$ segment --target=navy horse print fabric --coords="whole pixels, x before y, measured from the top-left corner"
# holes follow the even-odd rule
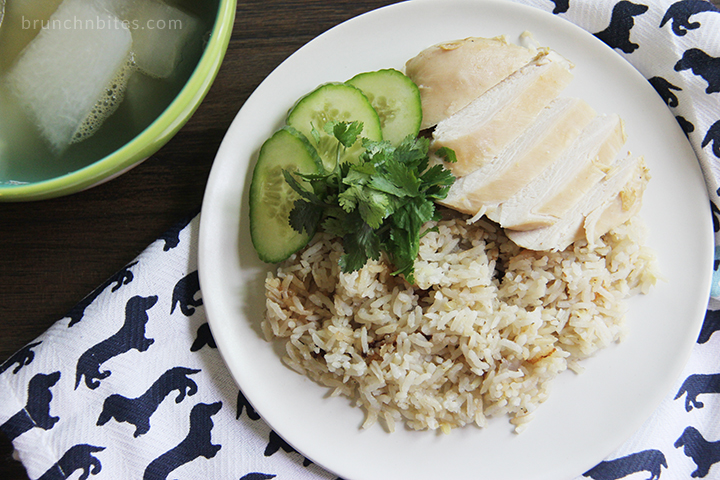
[[[197,234],[200,218],[184,219],[81,301],[50,329],[0,364],[0,432],[11,440],[31,479],[171,479],[254,480],[279,479],[340,480],[293,449],[263,421],[231,378],[219,354],[205,315],[197,268]],[[720,11],[704,0],[516,0],[577,24],[613,49],[641,72],[673,113],[697,155],[706,180],[717,246],[720,241]],[[579,474],[575,480],[647,479],[668,480],[697,478],[720,479],[720,250],[716,248],[715,276],[703,326],[685,370],[672,391],[638,432],[599,464]]]

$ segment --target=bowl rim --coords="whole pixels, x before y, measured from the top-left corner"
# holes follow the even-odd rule
[[[147,127],[122,147],[84,167],[50,179],[30,183],[0,184],[0,202],[39,200],[64,196],[84,190],[108,181],[126,172],[152,155],[168,142],[192,116],[206,95],[215,79],[228,47],[235,20],[237,0],[220,0],[211,35],[198,63],[185,84],[167,108]]]

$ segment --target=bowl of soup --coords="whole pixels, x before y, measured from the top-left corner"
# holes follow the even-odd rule
[[[45,199],[71,194],[97,185],[122,174],[151,156],[171,139],[195,112],[214,80],[227,49],[235,17],[236,0],[47,0],[6,0],[0,19],[0,201],[24,201]]]

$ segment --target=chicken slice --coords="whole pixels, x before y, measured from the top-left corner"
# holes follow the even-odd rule
[[[433,133],[432,149],[436,150],[442,147],[452,148],[458,161],[448,166],[457,177],[466,175],[481,167],[500,153],[527,128],[531,125],[539,114],[570,82],[573,76],[571,72],[572,64],[555,52],[545,51],[532,61],[490,89],[465,107],[448,118],[438,123]]]
[[[525,231],[506,230],[507,237],[520,246],[532,250],[563,250],[575,241],[585,238],[591,246],[596,243],[602,235],[631,218],[639,211],[642,203],[642,196],[650,178],[649,171],[642,157],[633,158],[628,156],[618,161],[608,175],[581,198],[563,218],[551,226]]]
[[[458,111],[496,84],[527,63],[535,56],[535,50],[509,43],[504,36],[490,38],[471,37],[437,44],[424,50],[406,62],[406,74],[418,85],[421,95],[423,116],[422,129],[429,128]]]
[[[566,150],[560,158],[499,207],[499,216],[492,218],[504,227],[515,230],[528,230],[551,225],[561,218],[597,183],[607,174],[626,140],[624,125],[620,117],[616,114],[596,116],[586,127],[570,148]]]
[[[633,217],[641,208],[643,195],[650,178],[649,170],[641,157],[638,161],[634,173],[630,179],[624,186],[620,192],[605,201],[586,216],[583,226],[585,237],[590,245],[594,245],[604,234]]]
[[[594,109],[582,99],[559,97],[543,110],[530,127],[526,130],[499,155],[468,175],[458,178],[449,191],[448,196],[439,203],[462,212],[474,215],[483,209],[485,214],[493,220],[498,220],[497,210],[499,205],[510,198],[556,160],[575,140],[584,128],[596,115]]]

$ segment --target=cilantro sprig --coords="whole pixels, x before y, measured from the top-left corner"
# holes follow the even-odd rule
[[[341,271],[348,272],[359,270],[369,259],[378,260],[384,251],[395,268],[394,275],[402,274],[408,282],[414,283],[414,262],[418,254],[422,228],[426,222],[441,219],[434,201],[445,198],[456,177],[441,164],[429,165],[429,139],[409,136],[396,147],[387,142],[377,142],[362,138],[363,152],[356,163],[336,161],[333,170],[311,175],[284,171],[285,180],[300,196],[290,213],[289,223],[297,231],[315,232],[318,228],[342,238],[344,253],[340,260]],[[326,122],[324,131],[337,140],[337,158],[357,141],[363,126],[361,122]],[[453,150],[443,149],[437,153],[447,162],[455,161]]]

